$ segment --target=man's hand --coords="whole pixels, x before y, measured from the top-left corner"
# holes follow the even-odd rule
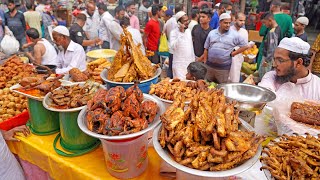
[[[185,33],[185,25],[181,23],[179,25],[179,31],[183,33],[184,31]]]
[[[103,41],[101,39],[97,38],[95,39],[94,40],[96,45],[102,45],[103,43]]]
[[[28,136],[30,134],[30,130],[24,125],[18,127],[16,127],[8,131],[3,131],[3,136],[5,140],[16,141],[20,141],[20,140],[15,138],[14,136],[15,136],[17,132],[21,132],[25,135],[23,136]]]

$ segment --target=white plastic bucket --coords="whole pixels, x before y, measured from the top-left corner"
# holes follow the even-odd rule
[[[148,165],[148,133],[147,133],[135,138],[127,140],[119,140],[111,141],[100,139],[102,144],[105,158],[105,162],[107,167],[108,172],[113,176],[117,178],[124,179],[134,178],[138,176],[143,173],[146,169]]]

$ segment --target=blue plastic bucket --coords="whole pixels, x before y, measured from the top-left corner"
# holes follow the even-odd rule
[[[114,87],[118,86],[122,86],[124,89],[128,89],[130,87],[134,85],[134,82],[127,83],[111,81],[107,79],[108,74],[108,70],[106,69],[102,71],[100,75],[104,82],[105,82],[108,89]],[[138,85],[142,92],[147,94],[149,93],[151,84],[156,84],[161,73],[161,68],[158,68],[154,77],[147,80],[141,81]]]

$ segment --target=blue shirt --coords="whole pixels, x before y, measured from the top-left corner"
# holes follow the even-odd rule
[[[208,58],[206,64],[214,68],[227,70],[230,69],[231,65],[232,59],[230,55],[236,46],[243,47],[247,45],[247,43],[237,32],[233,30],[229,30],[229,31],[223,34],[220,34],[219,29],[215,29],[210,32],[208,36],[204,45],[204,49],[208,49]]]
[[[209,26],[213,29],[217,29],[219,26],[219,15],[217,11],[215,11],[214,14],[211,19],[209,23]]]

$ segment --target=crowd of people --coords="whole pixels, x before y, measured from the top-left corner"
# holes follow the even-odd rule
[[[203,79],[218,83],[241,82],[240,72],[244,59],[242,52],[256,45],[248,40],[248,32],[245,28],[246,17],[244,13],[235,11],[230,1],[224,0],[210,8],[192,8],[191,13],[187,14],[184,7],[180,4],[176,4],[173,10],[164,6],[158,0],[154,0],[151,5],[147,0],[140,1],[140,7],[133,1],[118,2],[110,1],[79,0],[73,5],[74,9],[72,13],[74,17],[69,28],[65,27],[63,23],[59,22],[54,15],[52,5],[40,0],[35,4],[27,3],[25,12],[18,10],[14,1],[9,0],[7,4],[7,13],[0,9],[0,38],[11,32],[19,42],[21,51],[25,52],[33,62],[45,65],[56,65],[58,73],[66,73],[72,68],[76,67],[85,71],[86,52],[99,48],[119,50],[120,46],[120,39],[124,26],[131,33],[135,44],[140,44],[141,50],[144,54],[148,54],[151,62],[156,64],[161,63],[168,63],[167,77],[185,79],[190,69],[199,69],[200,65],[205,67],[206,71]],[[305,29],[309,22],[308,17],[300,16],[293,24],[291,16],[281,12],[281,0],[273,0],[270,5],[270,12],[265,12],[261,17],[262,26],[259,33],[264,39],[259,47],[259,53],[256,59],[260,82],[268,72],[276,70],[275,52],[281,42],[285,38],[296,37],[305,42],[309,42]],[[302,63],[312,72],[319,76],[319,36],[306,55],[308,62]],[[167,61],[162,61],[164,56],[159,52],[160,40],[168,43]],[[165,34],[165,39],[159,37]]]

